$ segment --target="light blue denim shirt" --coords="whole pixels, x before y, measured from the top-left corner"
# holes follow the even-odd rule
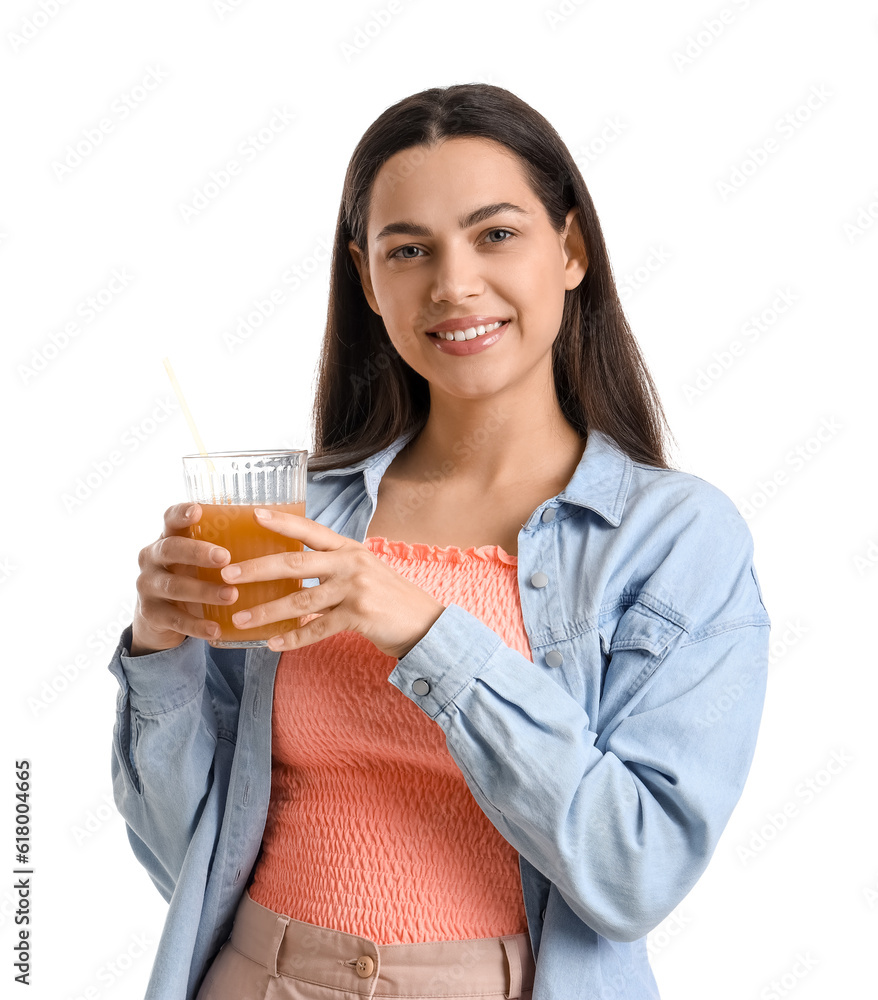
[[[395,667],[387,679],[442,728],[450,752],[481,809],[518,853],[530,937],[537,960],[533,1000],[642,1000],[659,996],[647,959],[645,935],[678,905],[705,869],[741,792],[753,756],[764,698],[770,625],[753,565],[750,530],[728,496],[695,475],[633,463],[606,434],[591,430],[580,462],[565,489],[536,508],[518,534],[518,579],[522,613],[534,661],[509,648],[488,626],[457,605],[449,604],[429,631]],[[220,651],[189,637],[175,650],[131,658],[128,628],[109,667],[120,683],[112,765],[115,798],[137,857],[170,905],[147,993],[148,1000],[190,1000],[223,941],[259,851],[270,797],[272,689],[279,655],[266,649]],[[343,469],[308,474],[307,515],[354,540],[364,541],[383,474],[410,434],[370,458]]]

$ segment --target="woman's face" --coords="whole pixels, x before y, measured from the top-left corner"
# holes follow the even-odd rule
[[[420,146],[397,153],[382,166],[372,188],[367,234],[368,267],[359,247],[349,244],[370,307],[381,316],[391,341],[404,360],[430,383],[432,390],[468,398],[486,397],[514,385],[521,387],[551,385],[551,348],[561,323],[565,291],[578,286],[588,266],[574,207],[568,214],[563,234],[554,230],[539,197],[532,191],[518,157],[505,147],[488,139],[452,138],[432,147]],[[458,332],[453,342],[435,335],[438,329]]]

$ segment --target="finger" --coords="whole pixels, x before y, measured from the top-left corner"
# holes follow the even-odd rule
[[[220,628],[216,623],[194,615],[178,606],[161,600],[141,599],[141,616],[155,632],[169,631],[207,640],[219,638]]]
[[[233,586],[203,581],[195,577],[164,571],[158,571],[139,583],[138,590],[144,598],[156,597],[163,600],[197,604],[226,605],[233,604],[238,598],[238,589]]]
[[[232,617],[233,624],[241,628],[254,628],[271,623],[323,612],[335,607],[343,598],[342,588],[335,584],[322,584],[308,588],[304,588],[284,597],[268,602],[238,611]]]
[[[316,618],[297,629],[272,637],[268,641],[268,645],[273,651],[296,649],[312,644],[333,635],[350,629],[350,624],[346,614],[338,610],[332,610]]]
[[[171,535],[157,540],[152,547],[153,560],[159,565],[166,567],[178,565],[217,569],[227,564],[232,556],[227,549],[204,540],[188,538],[177,535]]]
[[[202,514],[202,508],[198,503],[189,502],[171,506],[165,511],[163,536],[174,535],[187,535],[190,526],[199,522]]]
[[[270,554],[228,565],[220,571],[224,582],[239,584],[251,582],[288,579],[318,579],[331,574],[338,565],[328,553],[295,551]]]
[[[330,551],[352,544],[361,544],[340,535],[326,526],[302,516],[266,508],[254,507],[254,516],[259,523],[270,530],[289,537],[302,540],[308,548]]]

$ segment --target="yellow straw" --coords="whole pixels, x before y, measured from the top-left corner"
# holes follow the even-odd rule
[[[187,404],[181,388],[172,368],[171,363],[167,357],[163,359],[163,363],[175,393],[183,411],[199,452],[206,457],[208,453],[205,448]]]

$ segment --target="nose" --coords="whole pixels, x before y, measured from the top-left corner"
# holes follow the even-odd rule
[[[459,303],[471,296],[479,296],[484,292],[485,286],[476,252],[462,242],[458,245],[447,246],[440,251],[435,251],[435,268],[432,291],[432,299],[434,303],[446,302]]]

